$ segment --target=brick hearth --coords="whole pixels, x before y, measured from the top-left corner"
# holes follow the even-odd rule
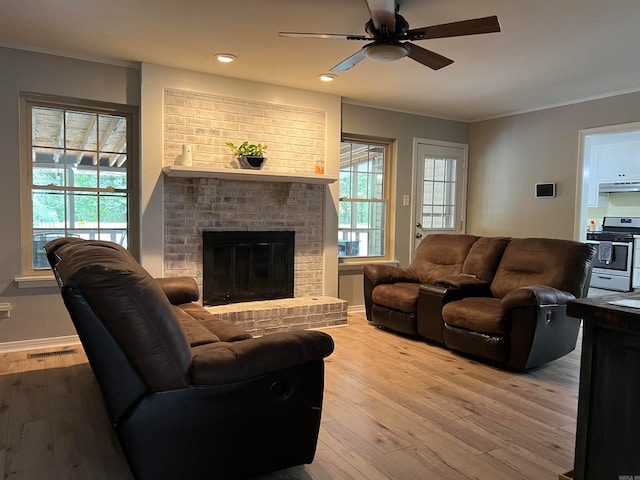
[[[217,316],[240,326],[255,336],[263,335],[275,332],[338,326],[347,324],[347,312],[348,302],[337,298],[322,296],[316,297],[302,297],[265,301],[247,302],[225,305],[206,307],[208,311]]]

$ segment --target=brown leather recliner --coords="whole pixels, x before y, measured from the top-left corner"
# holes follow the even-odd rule
[[[45,249],[68,309],[103,395],[106,409],[132,471],[136,479],[210,479],[245,478],[313,461],[317,441],[322,405],[325,357],[333,351],[332,337],[320,331],[279,332],[255,339],[243,329],[215,317],[196,302],[199,294],[195,280],[185,277],[158,280],[151,277],[124,248],[114,243],[64,238],[47,243]]]
[[[480,238],[473,235],[443,234],[433,234],[427,236],[418,246],[411,264],[408,268],[376,264],[363,265],[365,307],[368,320],[375,325],[410,335],[417,335],[416,318],[417,306],[420,284],[434,283],[437,278],[461,273],[463,265],[472,246]]]
[[[538,366],[567,354],[575,348],[581,320],[566,316],[566,303],[570,300],[586,296],[589,285],[595,248],[591,245],[559,239],[522,238],[512,240],[505,250],[493,280],[490,285],[490,296],[465,298],[448,303],[442,309],[445,345],[449,348],[496,362],[514,370],[524,370]]]

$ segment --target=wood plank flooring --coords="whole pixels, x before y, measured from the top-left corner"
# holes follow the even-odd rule
[[[335,353],[326,360],[325,393],[323,417],[315,462],[263,476],[259,480],[343,480],[348,479],[441,480],[555,480],[572,467],[575,436],[580,349],[544,367],[524,374],[506,372],[422,342],[409,339],[369,326],[362,314],[350,314],[348,327],[326,330],[335,338]],[[0,471],[6,480],[127,479],[132,478],[103,408],[100,392],[80,346],[72,346],[78,353],[32,359],[24,352],[0,354]]]

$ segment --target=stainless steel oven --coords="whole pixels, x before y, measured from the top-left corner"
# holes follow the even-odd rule
[[[587,243],[595,244],[597,249],[594,261],[594,266],[591,281],[592,287],[625,292],[632,290],[633,252],[633,235],[640,233],[640,217],[604,217],[601,231],[587,233]]]
[[[611,252],[612,262],[599,260],[600,248],[600,241],[592,240],[587,240],[587,243],[595,244],[597,249],[593,264],[594,266],[591,281],[591,286],[593,287],[625,292],[631,291],[632,265],[632,254],[633,242],[611,242],[612,254]]]

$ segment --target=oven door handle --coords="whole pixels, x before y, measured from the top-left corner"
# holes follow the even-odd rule
[[[614,246],[626,246],[630,247],[631,246],[633,242],[609,242]],[[593,244],[597,245],[601,243],[601,241],[597,240],[587,240],[586,243]]]

